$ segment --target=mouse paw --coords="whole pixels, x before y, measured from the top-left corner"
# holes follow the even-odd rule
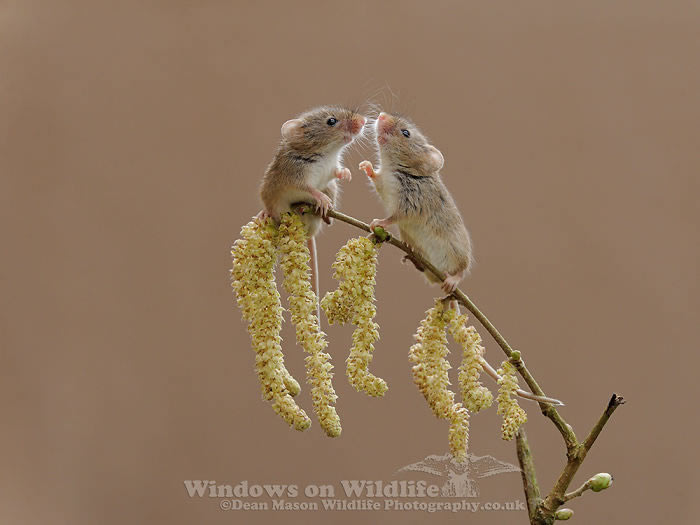
[[[370,179],[374,179],[377,175],[375,171],[374,170],[372,163],[370,161],[364,160],[359,165],[359,169],[365,172],[365,173]]]
[[[454,292],[461,279],[461,275],[448,275],[446,279],[442,283],[441,287],[444,292],[450,294]]]
[[[331,209],[332,205],[332,201],[329,196],[324,193],[319,192],[319,194],[315,197],[316,203],[316,210],[320,212],[322,217],[325,219],[329,210]]]
[[[263,209],[254,218],[264,221],[269,218],[271,217],[271,215],[267,210]]]
[[[337,179],[343,181],[351,181],[352,177],[352,175],[349,169],[344,167],[338,167],[337,169],[336,167],[334,174]]]
[[[391,223],[385,219],[375,219],[373,220],[372,220],[369,226],[371,231],[372,229],[373,233],[374,231],[377,227],[382,227],[385,231]]]

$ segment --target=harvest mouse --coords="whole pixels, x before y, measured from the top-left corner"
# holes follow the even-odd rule
[[[446,275],[441,288],[451,294],[469,270],[472,262],[470,237],[452,197],[440,178],[439,172],[445,163],[440,151],[429,143],[427,139],[413,123],[405,118],[381,112],[376,120],[375,128],[381,168],[376,172],[371,163],[365,160],[359,166],[371,180],[388,214],[388,218],[372,220],[370,227],[373,231],[378,226],[385,228],[394,224],[398,226],[402,240]],[[564,405],[558,400],[517,389],[516,395],[542,403],[557,405]],[[481,363],[488,375],[497,381],[501,378],[483,357]],[[439,282],[438,278],[430,272],[424,272],[425,277],[432,282]],[[451,306],[458,309],[457,301],[451,301]]]
[[[365,117],[349,109],[336,106],[322,106],[310,110],[293,119],[286,121],[281,128],[282,139],[272,161],[266,169],[261,186],[261,197],[264,207],[257,217],[271,217],[278,223],[282,214],[291,211],[294,205],[309,203],[315,205],[323,218],[312,214],[305,214],[301,217],[309,234],[309,248],[312,256],[315,292],[319,294],[316,249],[314,237],[320,229],[322,220],[328,221],[326,214],[336,203],[338,190],[336,180],[351,180],[350,170],[341,166],[342,154],[346,147],[360,135],[366,121]]]
[[[440,151],[432,145],[415,125],[405,118],[381,112],[375,123],[376,139],[379,153],[380,169],[376,172],[371,163],[365,160],[359,166],[370,179],[388,214],[388,218],[372,220],[371,226],[372,230],[378,226],[385,228],[393,224],[398,226],[402,240],[447,275],[441,287],[447,293],[452,293],[470,269],[472,261],[470,236],[452,197],[438,174],[445,163]],[[440,282],[432,273],[426,271],[425,276],[430,282]]]

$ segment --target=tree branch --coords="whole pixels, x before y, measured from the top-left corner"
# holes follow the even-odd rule
[[[625,403],[624,398],[613,393],[608,405],[599,420],[587,436],[582,445],[582,450],[581,454],[585,457],[611,416],[617,407]]]
[[[563,502],[566,502],[574,498],[582,495],[586,490],[590,489],[590,480],[588,480],[580,487],[574,491],[568,493],[563,496]]]
[[[614,393],[611,398],[602,415],[592,429],[587,437],[576,449],[574,454],[569,455],[567,463],[563,471],[560,475],[551,491],[540,506],[540,510],[544,512],[553,514],[559,506],[567,500],[565,493],[576,473],[605,425],[617,407],[625,403],[623,398]],[[571,494],[577,493],[579,489]]]
[[[528,511],[531,520],[534,516],[537,508],[541,501],[540,490],[537,482],[534,461],[529,446],[526,434],[522,426],[516,435],[516,448],[518,461],[521,469],[521,473]]]

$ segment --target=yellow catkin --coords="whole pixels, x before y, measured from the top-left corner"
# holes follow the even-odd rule
[[[455,341],[463,347],[463,356],[458,377],[462,399],[465,406],[470,412],[477,412],[489,408],[493,402],[493,394],[479,380],[483,368],[481,361],[485,349],[481,344],[481,338],[474,326],[466,326],[468,316],[452,313],[449,326],[450,332]]]
[[[299,385],[285,368],[281,345],[280,333],[282,320],[282,308],[274,277],[274,267],[279,237],[277,229],[271,221],[254,220],[242,227],[241,234],[242,238],[236,241],[232,247],[233,267],[231,272],[232,284],[243,318],[247,321],[253,349],[256,353],[255,364],[264,399],[272,402],[273,409],[290,425],[299,430],[304,430],[310,427],[311,422],[307,415],[295,402],[291,396],[299,392]]]
[[[437,301],[434,307],[428,310],[426,318],[422,321],[415,336],[416,342],[409,351],[409,360],[416,364],[412,368],[413,377],[416,384],[436,416],[450,421],[449,442],[452,455],[459,461],[464,461],[467,456],[469,417],[469,411],[459,403],[455,403],[455,394],[449,390],[449,381],[448,372],[451,367],[446,357],[449,352],[447,348],[446,328],[450,313],[444,312],[442,301]]]
[[[314,409],[320,424],[329,437],[338,437],[342,431],[340,421],[334,405],[337,396],[332,385],[332,366],[329,355],[323,351],[327,345],[324,333],[320,330],[316,312],[317,298],[310,281],[310,270],[309,266],[310,254],[306,244],[307,237],[304,225],[297,214],[284,214],[279,230],[279,249],[281,257],[280,262],[284,275],[284,288],[289,294],[290,314],[296,329],[296,339],[308,354],[306,358],[307,381],[311,386],[311,393]]]
[[[386,382],[368,371],[374,349],[374,344],[379,338],[378,326],[373,320],[376,314],[374,291],[376,272],[378,246],[366,237],[351,239],[339,251],[333,266],[335,270],[334,278],[340,282],[336,291],[327,293],[321,303],[331,325],[336,322],[343,324],[351,322],[356,326],[352,338],[353,342],[347,362],[346,372],[350,383],[355,389],[376,397],[383,396],[388,388]]]
[[[498,382],[499,386],[499,392],[497,397],[498,407],[498,414],[503,415],[503,421],[501,429],[503,440],[512,440],[521,425],[527,421],[527,414],[518,404],[514,397],[515,391],[519,388],[514,365],[507,360],[502,363],[498,372],[501,377]]]

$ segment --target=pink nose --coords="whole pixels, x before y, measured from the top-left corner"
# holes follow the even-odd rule
[[[383,112],[379,114],[377,122],[377,128],[380,132],[384,133],[388,133],[392,126],[392,121],[386,113]]]
[[[357,116],[352,119],[351,124],[351,131],[354,135],[355,134],[359,133],[362,129],[366,121],[366,119],[365,118],[361,116]]]

